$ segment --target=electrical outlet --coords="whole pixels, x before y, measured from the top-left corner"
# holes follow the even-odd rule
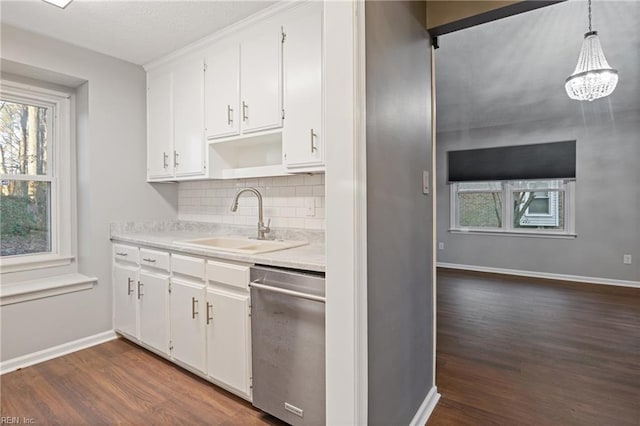
[[[628,254],[624,254],[626,255],[623,255],[623,263],[626,264],[632,264],[632,255]]]
[[[438,249],[440,250],[444,250],[444,244],[443,242],[439,242],[438,245]]]

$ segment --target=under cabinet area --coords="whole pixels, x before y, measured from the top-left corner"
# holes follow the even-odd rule
[[[249,264],[197,257],[122,244],[113,244],[113,290],[114,294],[113,323],[116,332],[222,387],[246,399],[251,401],[251,348],[250,327]]]
[[[148,76],[148,181],[169,181],[203,179],[227,179],[243,177],[281,176],[292,173],[320,172],[324,171],[324,141],[323,40],[324,34],[322,1],[282,6],[273,14],[251,19],[238,26],[224,30],[222,34],[213,34],[181,52],[177,52],[146,67]]]

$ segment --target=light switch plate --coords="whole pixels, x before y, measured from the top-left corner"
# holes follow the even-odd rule
[[[428,195],[429,193],[429,172],[427,171],[423,171],[422,182],[423,194]]]

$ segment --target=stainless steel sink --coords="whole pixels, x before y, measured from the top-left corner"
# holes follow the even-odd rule
[[[262,240],[252,239],[245,237],[212,237],[181,241],[177,243],[195,247],[205,248],[236,253],[249,254],[257,254],[271,252],[307,245],[309,243],[305,241],[279,240]]]

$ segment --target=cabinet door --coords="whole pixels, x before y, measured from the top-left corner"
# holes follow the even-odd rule
[[[205,124],[207,138],[214,138],[237,135],[239,134],[240,124],[239,98],[240,88],[240,52],[239,45],[234,43],[230,45],[216,46],[209,51],[206,56],[205,87]]]
[[[288,167],[323,165],[322,96],[322,9],[317,5],[313,5],[313,9],[300,18],[285,25],[286,40],[283,46],[284,82],[284,98],[285,118],[283,126],[283,152],[285,156],[285,163]]]
[[[176,176],[192,176],[204,173],[204,150],[205,146],[204,135],[204,63],[202,57],[195,57],[177,63],[174,68],[173,97],[174,139],[174,150],[172,160]]]
[[[137,267],[131,267],[120,265],[116,263],[113,267],[114,316],[114,330],[124,333],[134,338],[138,337],[136,320],[137,290]]]
[[[273,26],[262,32],[257,32],[248,37],[241,45],[241,95],[240,116],[242,120],[241,130],[245,133],[281,127],[282,121],[281,99],[282,95],[281,72],[282,35],[280,27]]]
[[[139,280],[136,294],[139,301],[139,337],[140,341],[158,350],[163,353],[168,354],[169,333],[168,322],[168,298],[169,276],[142,271],[139,272]]]
[[[211,378],[236,390],[250,399],[250,341],[249,332],[250,328],[249,313],[249,295],[241,295],[210,288],[207,291],[207,303],[205,315],[207,315],[207,360],[208,374]]]
[[[149,179],[165,178],[173,176],[173,164],[172,160],[173,150],[173,112],[172,105],[173,83],[173,76],[171,72],[165,70],[148,73],[147,90],[147,173]]]
[[[193,284],[179,281],[172,279],[170,311],[172,354],[174,358],[201,371],[206,373],[205,356],[205,284]]]

